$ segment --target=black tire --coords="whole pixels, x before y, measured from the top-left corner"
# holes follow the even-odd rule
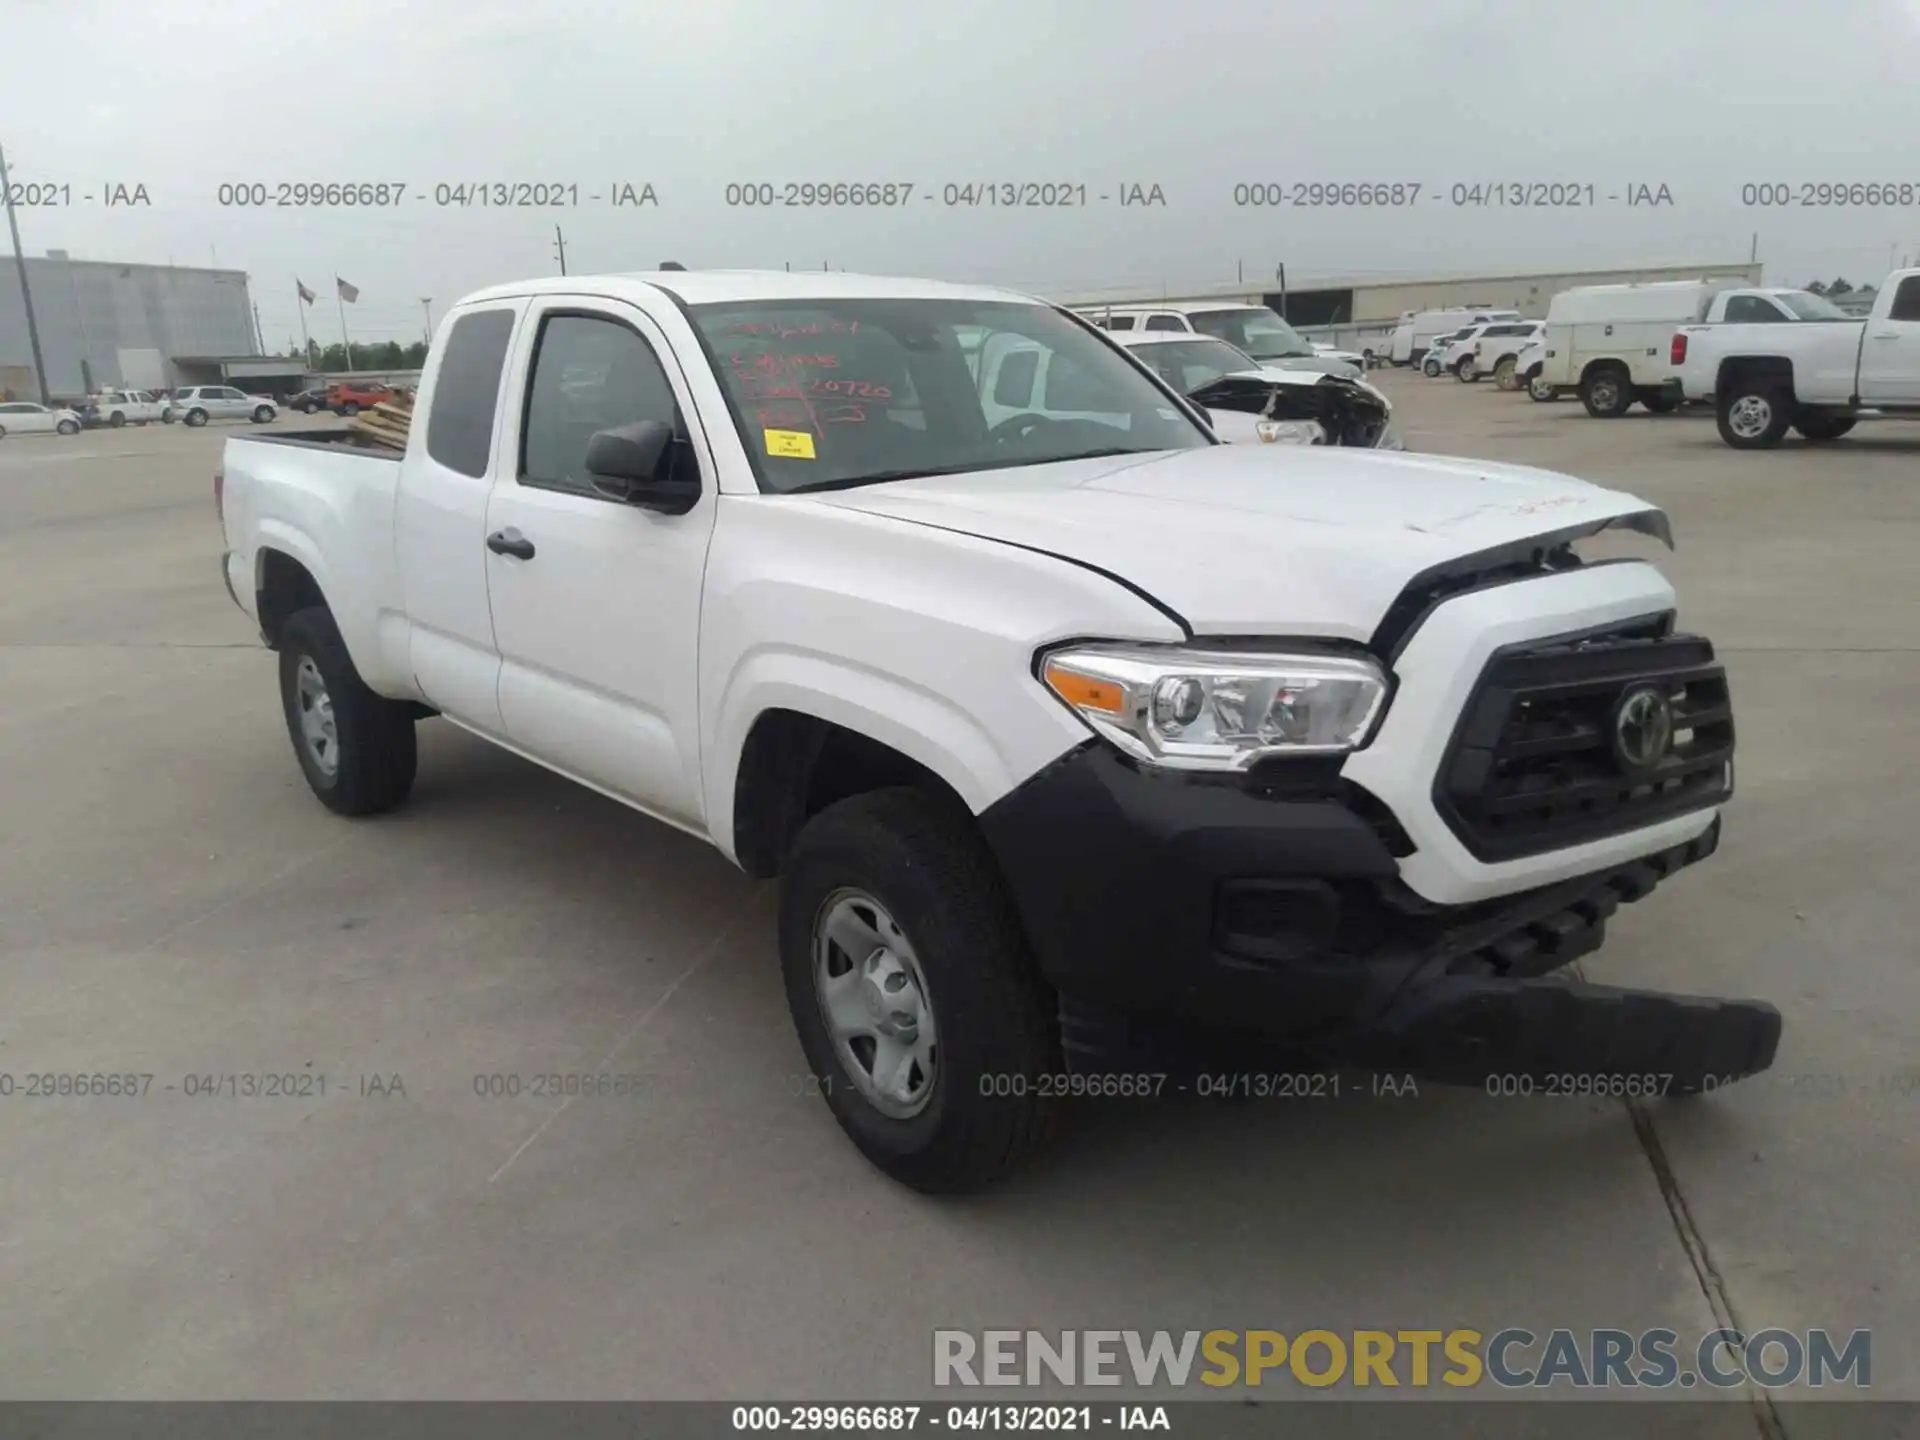
[[[1858,421],[1853,417],[1837,417],[1821,415],[1803,415],[1793,423],[1793,427],[1803,438],[1812,443],[1825,443],[1837,440],[1852,430]]]
[[[1719,434],[1729,447],[1743,450],[1771,448],[1778,444],[1795,418],[1791,390],[1783,380],[1761,373],[1722,385],[1716,394],[1716,417]]]
[[[1657,414],[1669,414],[1678,411],[1682,402],[1682,396],[1668,388],[1643,392],[1638,398],[1648,411]]]
[[[121,412],[114,412],[110,417],[108,423],[110,428],[122,428],[126,423],[125,415]]]
[[[80,433],[81,426],[73,421],[62,421],[57,423],[56,430],[58,434],[68,436]]]
[[[1437,359],[1429,360],[1422,360],[1421,365],[1422,373],[1429,378],[1436,378],[1441,372],[1441,365]]]
[[[284,713],[297,759],[312,791],[335,813],[352,816],[376,814],[396,807],[407,797],[415,776],[418,760],[413,710],[408,705],[375,695],[358,675],[330,612],[321,606],[296,611],[285,623],[279,641],[279,671]],[[332,705],[337,761],[331,776],[320,765],[303,737],[298,679],[303,660],[310,660],[318,671]]]
[[[1623,368],[1613,365],[1602,365],[1588,372],[1582,379],[1580,387],[1581,399],[1589,414],[1595,418],[1616,418],[1625,414],[1634,402],[1635,394],[1628,374]]]
[[[1477,383],[1479,376],[1472,357],[1463,357],[1454,367],[1455,378],[1462,383]]]
[[[341,407],[339,414],[350,418],[356,416],[360,413],[360,407],[357,402],[348,402]]]
[[[198,409],[191,409],[182,418],[184,425],[193,428],[198,428],[207,425],[209,417],[206,411]]]
[[[1057,1011],[1030,960],[1016,913],[991,857],[964,811],[916,789],[892,788],[851,797],[820,812],[802,830],[784,864],[779,921],[780,952],[790,1010],[816,1084],[843,1130],[871,1164],[905,1185],[927,1193],[955,1193],[979,1189],[1012,1172],[1043,1145],[1056,1115],[1055,1100],[1039,1093],[1045,1077],[1061,1073]],[[827,1029],[814,981],[814,927],[831,899],[850,889],[865,893],[893,915],[920,965],[937,1034],[933,1078],[923,1109],[907,1118],[891,1117],[861,1093]],[[982,1094],[993,1086],[1023,1093]]]
[[[274,417],[274,412],[271,406],[261,405],[254,410],[251,417],[253,423],[258,424],[270,423]]]
[[[1502,357],[1494,366],[1492,374],[1496,388],[1504,392],[1511,392],[1519,387],[1516,356],[1508,355]]]

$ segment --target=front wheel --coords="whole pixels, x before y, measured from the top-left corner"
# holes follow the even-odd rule
[[[1441,372],[1440,363],[1436,360],[1428,360],[1423,362],[1422,367],[1423,373],[1430,378],[1436,378]]]
[[[1462,383],[1477,383],[1480,377],[1474,362],[1471,358],[1460,360],[1455,368],[1456,379]]]
[[[1493,375],[1496,388],[1504,392],[1511,392],[1518,388],[1517,361],[1514,356],[1505,356],[1494,366]]]
[[[1781,440],[1793,419],[1793,406],[1790,393],[1778,382],[1762,375],[1723,386],[1715,399],[1718,429],[1725,443],[1735,449],[1772,448]]]
[[[388,811],[404,801],[414,780],[417,763],[415,724],[410,707],[375,694],[358,675],[331,613],[321,606],[299,610],[286,621],[279,640],[280,682],[285,718],[298,761],[313,793],[334,812],[354,817]]]
[[[1032,966],[1017,917],[991,856],[963,810],[917,789],[893,788],[850,797],[823,810],[802,829],[785,864],[780,905],[780,956],[789,1005],[813,1080],[844,1132],[873,1165],[905,1185],[931,1194],[976,1190],[1013,1171],[1044,1143],[1054,1117],[1055,1097],[1042,1091],[1061,1071],[1054,1005]]]
[[[1837,440],[1852,430],[1857,423],[1855,418],[1846,416],[1804,415],[1793,424],[1793,428],[1807,441],[1815,443],[1825,443]]]
[[[357,416],[360,412],[360,407],[357,402],[347,402],[340,409],[339,413],[344,416],[349,418]]]
[[[126,423],[125,413],[115,412],[110,416],[109,423],[110,428],[122,428]]]

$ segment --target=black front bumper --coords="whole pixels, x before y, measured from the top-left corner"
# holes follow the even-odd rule
[[[1758,1072],[1772,1063],[1781,1020],[1771,1005],[1626,991],[1545,977],[1600,945],[1608,916],[1717,847],[1719,822],[1688,844],[1577,879],[1471,906],[1434,906],[1399,881],[1397,859],[1409,846],[1379,802],[1337,776],[1338,762],[1293,763],[1244,777],[1188,777],[1148,772],[1094,741],[1036,776],[981,816],[1044,976],[1061,996],[1064,1043],[1083,1069],[1196,1050],[1216,1064],[1280,1047],[1337,1062],[1405,1069],[1467,1084],[1491,1074],[1669,1074],[1676,1089]]]

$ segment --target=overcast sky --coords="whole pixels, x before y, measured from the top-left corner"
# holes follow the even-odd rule
[[[556,269],[553,226],[564,228],[570,271],[647,269],[668,258],[696,265],[833,267],[1007,283],[1050,294],[1124,286],[1186,287],[1287,269],[1292,288],[1317,280],[1746,260],[1755,231],[1769,281],[1800,284],[1816,275],[1876,282],[1903,252],[1920,257],[1920,195],[1907,208],[1743,207],[1743,183],[1893,182],[1920,192],[1920,0],[1332,0],[703,0],[546,4],[533,0],[333,0],[295,5],[132,4],[0,0],[0,139],[18,184],[68,183],[72,203],[19,212],[27,253],[67,247],[76,257],[229,266],[250,272],[270,348],[298,335],[295,277],[322,293],[308,317],[314,339],[338,340],[333,277],[361,288],[347,321],[355,339],[418,338],[423,296],[443,307],[471,288]],[[728,182],[911,181],[905,208],[858,211],[728,208]],[[222,208],[222,182],[402,181],[406,200],[383,211]],[[1403,210],[1235,208],[1237,182],[1419,182],[1421,204]],[[1087,208],[1006,211],[947,206],[944,186],[984,180],[1084,183]],[[1594,184],[1598,208],[1524,210],[1451,205],[1451,187],[1499,180]],[[435,186],[475,180],[578,184],[578,207],[501,210],[436,206]],[[616,183],[653,184],[659,206],[616,210],[604,199]],[[146,186],[151,206],[106,209],[99,199],[111,183]],[[1165,207],[1121,208],[1120,187],[1160,185]],[[1628,207],[1628,186],[1669,187],[1672,205]]]

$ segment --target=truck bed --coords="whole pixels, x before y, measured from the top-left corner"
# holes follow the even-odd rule
[[[353,431],[345,428],[333,427],[269,434],[245,434],[228,437],[233,441],[324,449],[335,454],[344,450],[370,458],[397,461],[403,457],[403,451],[368,442]]]

